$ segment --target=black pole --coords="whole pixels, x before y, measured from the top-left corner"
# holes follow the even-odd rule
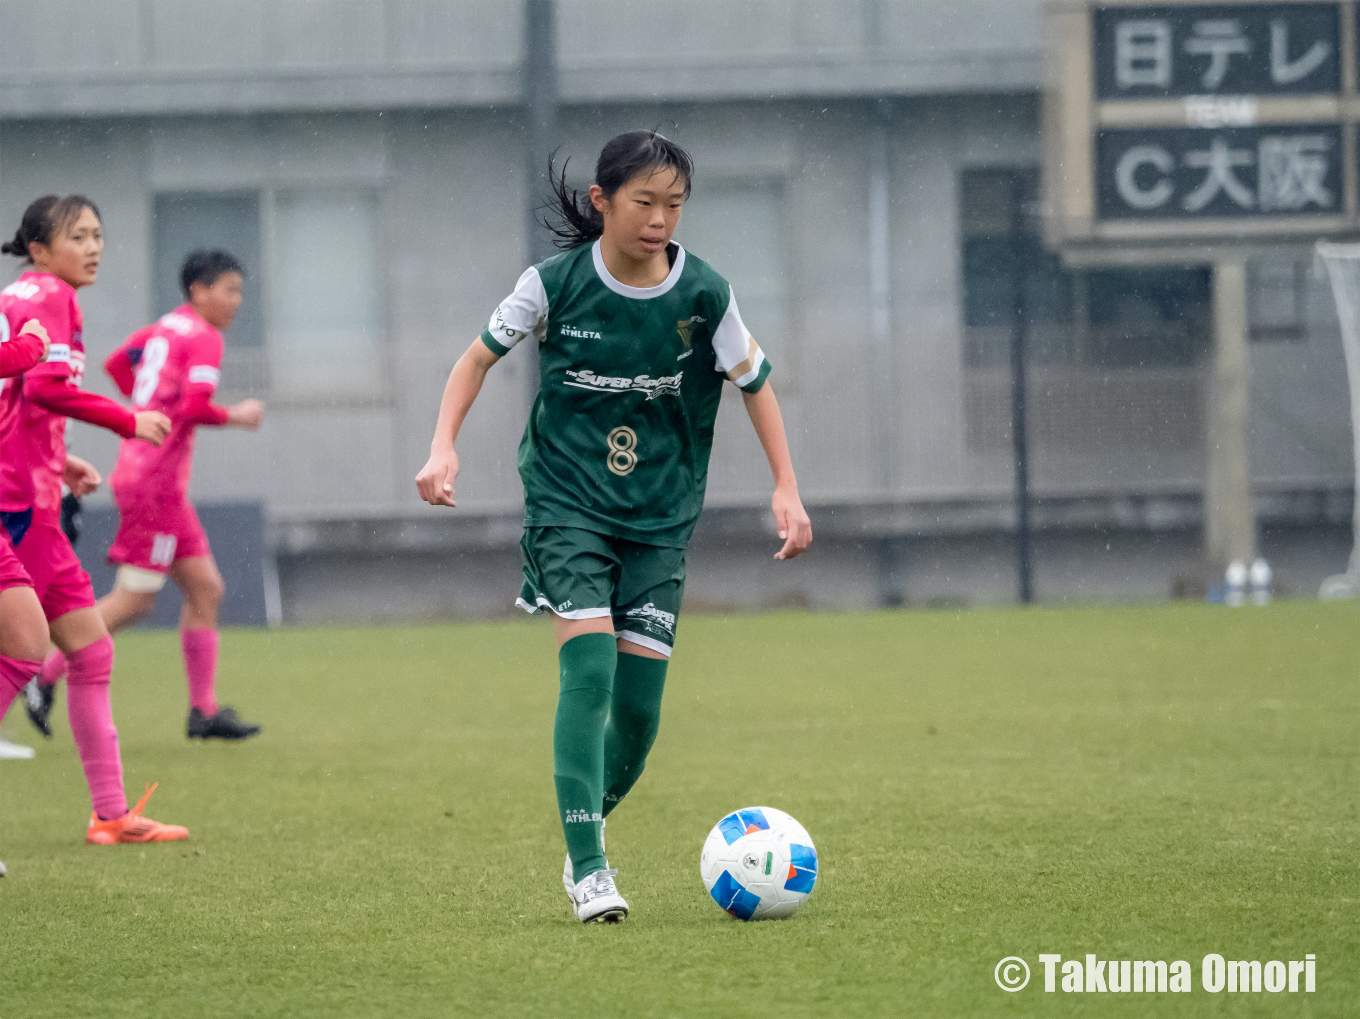
[[[548,160],[559,139],[559,105],[555,18],[555,0],[525,0],[525,41],[522,71],[522,89],[525,117],[525,154],[527,178],[526,213],[528,228],[526,253],[530,264],[537,263],[553,253],[551,238],[538,218],[541,206],[549,193]]]
[[[1014,477],[1016,512],[1016,563],[1019,600],[1025,604],[1033,603],[1031,512],[1026,397],[1026,355],[1028,320],[1025,280],[1028,229],[1027,216],[1028,195],[1024,176],[1018,173],[1013,176],[1011,234],[1013,318],[1010,351],[1011,373],[1011,416],[1015,472]]]
[[[559,102],[555,18],[555,0],[524,0],[524,49],[521,82],[525,121],[525,180],[526,264],[537,264],[551,255],[555,249],[548,231],[539,220],[542,206],[549,193],[548,159],[559,142]],[[527,379],[526,396],[531,407],[540,387],[538,352],[535,344],[528,343],[522,357]]]

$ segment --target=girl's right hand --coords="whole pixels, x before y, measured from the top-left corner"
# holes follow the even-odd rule
[[[415,478],[420,498],[430,505],[456,507],[453,483],[459,468],[458,458],[453,449],[433,452],[426,464]]]
[[[45,362],[50,354],[51,341],[49,335],[41,323],[35,318],[27,321],[20,330],[19,335],[32,334],[40,337],[43,344],[43,354],[41,361]]]
[[[248,399],[228,407],[228,424],[235,427],[251,431],[258,430],[261,424],[265,407],[263,403],[256,399]]]
[[[134,414],[136,424],[135,433],[135,438],[145,441],[155,446],[160,446],[171,430],[171,421],[166,415],[157,411],[142,411]]]

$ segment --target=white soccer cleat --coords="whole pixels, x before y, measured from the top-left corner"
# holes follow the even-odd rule
[[[30,747],[13,743],[0,739],[0,760],[19,760],[32,759],[35,755],[34,749]]]
[[[4,862],[0,861],[0,877],[6,876],[7,872]]]
[[[619,923],[627,917],[629,910],[628,904],[619,893],[613,880],[618,870],[607,869],[593,872],[573,887],[572,898],[576,918],[582,922]]]
[[[574,908],[576,902],[574,892],[576,885],[574,878],[574,870],[571,859],[569,852],[565,857],[563,876],[563,887]],[[602,819],[600,835],[602,853],[605,849],[605,842],[604,833],[606,821]]]

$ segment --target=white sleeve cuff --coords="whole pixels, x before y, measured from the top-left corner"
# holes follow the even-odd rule
[[[498,307],[491,317],[487,330],[489,336],[508,351],[530,334],[542,339],[545,331],[548,311],[548,299],[540,276],[536,268],[531,267],[522,274],[514,290]]]
[[[192,384],[206,384],[216,388],[220,381],[220,369],[210,365],[198,365],[191,367],[188,373],[188,381]]]
[[[741,318],[734,295],[729,286],[729,305],[713,336],[713,346],[716,357],[715,368],[726,375],[735,384],[740,387],[749,384],[757,378],[765,358],[760,348],[745,326]]]

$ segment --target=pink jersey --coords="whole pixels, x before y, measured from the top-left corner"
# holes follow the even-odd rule
[[[0,511],[18,511],[30,508],[59,511],[65,456],[65,417],[23,399],[25,380],[44,377],[67,380],[79,388],[84,372],[83,320],[74,289],[52,274],[27,271],[0,293],[0,308],[11,335],[17,335],[28,321],[35,318],[47,331],[51,344],[48,358],[20,376],[4,380],[0,400]]]
[[[4,462],[17,439],[15,438],[23,387],[23,374],[34,367],[44,359],[43,329],[36,319],[25,319],[16,328],[11,325],[9,314],[0,311],[0,463]]]
[[[171,434],[159,448],[136,440],[123,442],[110,480],[122,502],[171,496],[186,498],[191,474],[195,426],[199,425],[224,426],[227,422],[227,409],[210,402],[220,379],[223,339],[221,333],[200,317],[190,304],[186,304],[133,334],[105,361],[105,369],[125,394],[131,397],[135,410],[159,410],[172,420]]]

